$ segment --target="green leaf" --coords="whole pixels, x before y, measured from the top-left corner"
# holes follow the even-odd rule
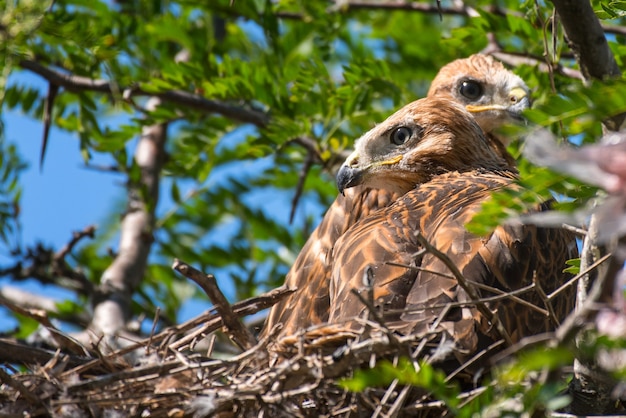
[[[575,275],[579,274],[580,272],[581,261],[580,257],[575,259],[571,259],[566,261],[565,264],[569,266],[562,271],[568,273]]]

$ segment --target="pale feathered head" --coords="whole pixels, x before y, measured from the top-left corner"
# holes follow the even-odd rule
[[[521,113],[530,106],[529,96],[529,89],[521,78],[505,68],[502,64],[490,56],[476,53],[468,58],[456,60],[441,68],[431,85],[427,96],[435,96],[448,97],[464,106],[474,117],[485,133],[490,133],[504,124],[521,120]],[[497,138],[507,146],[507,139],[503,137]]]
[[[337,174],[337,182],[340,193],[346,188],[358,185],[404,192],[436,175],[451,171],[463,171],[480,168],[507,168],[505,161],[492,149],[472,115],[461,105],[445,97],[429,97],[408,104],[361,137],[355,144],[355,150],[347,159]]]

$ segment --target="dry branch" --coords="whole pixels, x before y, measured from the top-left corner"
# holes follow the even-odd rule
[[[14,379],[7,373],[2,369],[0,367],[0,381],[15,389],[31,403],[37,405],[41,405],[41,400],[27,389],[23,384],[18,381]]]
[[[317,414],[331,415],[352,410],[367,413],[391,414],[401,417],[414,416],[417,411],[445,411],[446,404],[427,395],[424,390],[395,383],[383,389],[370,388],[357,395],[349,393],[337,385],[337,379],[348,375],[354,369],[371,367],[372,359],[395,358],[399,351],[410,352],[415,347],[437,338],[438,333],[397,335],[394,342],[390,341],[384,327],[375,322],[361,319],[365,331],[337,345],[335,340],[328,346],[318,341],[303,341],[304,348],[290,358],[271,366],[264,359],[265,341],[234,357],[223,359],[207,359],[195,354],[170,349],[163,351],[163,356],[151,355],[152,361],[133,366],[126,365],[110,355],[104,357],[118,366],[86,369],[81,367],[63,371],[52,368],[38,368],[31,373],[12,376],[12,381],[19,382],[28,392],[24,393],[15,385],[5,385],[3,389],[22,411],[35,411],[41,403],[47,408],[97,408],[129,412],[136,416],[149,411],[151,415],[170,416],[181,410],[192,416],[195,411],[202,416],[233,412],[242,417],[270,416],[275,417],[299,416],[313,410]],[[448,381],[455,379],[455,375],[504,344],[502,340],[475,355],[448,375]],[[461,393],[458,398],[468,402],[488,388],[483,386]],[[0,397],[0,411],[8,410],[6,398]],[[55,381],[53,386],[40,384],[48,381]],[[201,318],[195,318],[193,322],[197,324]]]
[[[63,354],[53,351],[26,345],[13,340],[4,339],[0,339],[0,363],[7,363],[28,365],[39,364],[44,364],[57,357],[67,359],[69,367],[75,367],[84,364],[91,359],[85,357]]]
[[[255,346],[257,342],[255,338],[249,330],[241,323],[227,300],[219,288],[214,276],[210,274],[205,274],[185,263],[175,258],[172,268],[192,280],[200,286],[207,295],[214,305],[221,317],[226,331],[240,348],[247,350]]]
[[[172,338],[197,327],[203,325],[199,331],[192,334],[195,338],[196,335],[205,335],[213,332],[219,329],[223,326],[223,322],[219,314],[211,311],[208,312],[179,325],[168,328],[155,335],[95,360],[68,371],[67,375],[83,373],[102,364],[108,360],[117,358],[136,350],[146,347],[150,344],[156,344]],[[254,314],[262,310],[272,306],[280,300],[294,291],[284,287],[280,287],[261,295],[235,303],[232,308],[236,316],[245,316]],[[189,341],[181,342],[184,338],[169,345],[172,350],[179,350],[190,342]]]
[[[493,313],[485,303],[478,302],[481,298],[472,284],[468,282],[458,268],[446,254],[440,251],[426,240],[417,230],[415,234],[418,242],[430,253],[442,261],[455,277],[458,283],[472,300],[476,303],[476,307],[496,328],[501,337],[506,341],[509,346],[513,344],[510,336],[499,319],[499,317]]]

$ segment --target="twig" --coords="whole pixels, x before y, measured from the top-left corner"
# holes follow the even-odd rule
[[[459,307],[471,305],[477,302],[486,303],[508,298],[518,303],[528,307],[544,315],[548,315],[548,311],[541,308],[523,299],[517,297],[516,295],[522,294],[533,289],[535,285],[533,284],[508,292],[503,291],[499,289],[479,283],[471,281],[466,281],[470,284],[482,290],[486,290],[496,294],[496,296],[480,298],[476,300],[461,302],[450,302],[443,304],[433,305],[429,308],[440,308],[449,305],[452,307]],[[455,279],[454,275],[450,275],[436,271],[422,268],[418,266],[412,266],[400,263],[388,262],[386,264],[424,272],[452,279]],[[390,309],[389,312],[411,312],[411,309]]]
[[[46,311],[35,309],[26,309],[8,300],[4,299],[5,300],[0,300],[0,304],[6,307],[12,311],[19,314],[33,319],[46,328],[50,333],[54,341],[59,347],[64,348],[77,355],[85,356],[89,353],[86,348],[73,338],[64,333],[54,326],[49,319]]]
[[[371,418],[378,418],[378,417],[382,412],[383,406],[386,405],[389,400],[396,389],[396,388],[398,384],[398,379],[394,379],[388,387],[384,395],[380,401],[380,403],[376,408]]]
[[[105,165],[93,164],[89,162],[88,162],[80,167],[82,167],[86,169],[95,171],[99,172],[118,173],[123,173],[123,170],[117,165]]]
[[[570,286],[574,284],[584,276],[588,274],[611,257],[611,254],[607,254],[602,257],[596,261],[586,269],[582,271],[578,274],[556,289],[547,296],[549,300],[553,299],[555,297]]]
[[[585,229],[579,228],[573,225],[565,224],[565,223],[561,225],[561,228],[566,229],[564,230],[570,231],[582,237],[584,237],[587,235],[587,231]]]
[[[40,364],[44,364],[59,355],[58,353],[52,351],[30,346],[5,339],[0,339],[0,362],[8,364],[21,364],[25,365]],[[71,367],[76,367],[82,365],[91,360],[90,358],[66,354],[60,354],[63,357],[68,359],[68,362]]]
[[[318,150],[318,146],[317,142],[310,138],[301,136],[292,139],[287,143],[294,143],[301,146],[307,150],[307,154],[299,174],[298,182],[292,202],[289,220],[289,223],[292,223],[295,213],[296,208],[302,193],[305,181],[311,168],[315,164],[322,164],[323,160]]]
[[[216,330],[223,326],[222,319],[218,313],[208,312],[177,326],[166,329],[155,335],[150,339],[145,339],[137,343],[109,354],[104,358],[111,359],[124,355],[147,345],[150,340],[154,343],[160,342],[174,335],[179,334],[194,328],[202,324],[206,325],[205,332],[211,332]],[[241,316],[245,316],[254,314],[273,305],[294,291],[283,286],[261,295],[238,302],[233,305],[233,310],[236,315]],[[79,374],[96,367],[104,361],[101,359],[95,359],[88,363],[77,367],[64,373],[61,377],[66,377],[74,373]]]
[[[510,359],[510,356],[522,349],[534,346],[542,343],[546,343],[554,340],[554,332],[547,333],[543,333],[525,337],[521,339],[513,345],[504,349],[503,351],[499,352],[489,359],[490,364],[494,365],[505,359]]]
[[[15,389],[31,403],[37,405],[41,405],[42,403],[41,399],[36,396],[31,392],[20,382],[14,379],[1,368],[0,369],[0,381],[11,387]]]
[[[453,274],[459,284],[473,301],[481,300],[474,287],[470,285],[458,268],[447,255],[440,251],[428,242],[419,231],[415,231],[415,235],[418,242],[432,254],[443,262]],[[498,316],[493,313],[484,303],[477,302],[476,305],[477,309],[493,324],[498,332],[508,345],[512,345],[513,344],[510,336],[503,326]]]
[[[401,408],[405,401],[408,394],[409,394],[411,387],[408,385],[403,387],[397,398],[394,402],[392,406],[389,410],[386,417],[392,418],[397,416],[400,412]]]
[[[153,321],[152,327],[150,333],[148,342],[147,346],[148,350],[151,347],[152,343],[152,339],[154,335],[158,322],[160,311],[160,307],[157,307],[156,310]]]
[[[231,306],[219,288],[214,276],[210,274],[206,275],[182,261],[175,259],[172,268],[198,284],[204,291],[215,306],[223,321],[226,331],[240,348],[247,350],[253,347],[257,344],[256,338],[252,334],[239,320],[233,311]]]
[[[488,53],[500,61],[508,65],[515,67],[522,65],[535,66],[542,72],[548,73],[551,71],[551,67],[539,58],[529,55],[523,55],[518,53],[501,51],[498,46],[498,50],[488,51]],[[552,71],[573,79],[583,80],[582,72],[559,64],[553,66]]]
[[[85,228],[81,231],[74,231],[72,239],[60,250],[54,255],[54,260],[58,262],[65,259],[65,258],[72,250],[80,240],[86,237],[92,238],[93,240],[96,228],[93,224]]]
[[[455,370],[448,375],[445,380],[446,383],[451,381],[454,377],[477,361],[486,354],[491,351],[500,346],[505,341],[499,340],[494,343],[490,345],[476,354],[466,361]]]
[[[304,185],[309,172],[315,161],[309,152],[306,157],[302,167],[299,174],[298,181],[292,201],[289,219],[290,225],[293,221],[298,203],[303,191]]]
[[[360,302],[364,304],[368,310],[372,318],[381,328],[385,333],[389,339],[390,343],[398,347],[401,347],[396,337],[393,332],[389,329],[380,313],[372,303],[361,295],[356,289],[351,289],[352,293],[358,298]]]
[[[554,325],[557,327],[561,324],[555,312],[550,299],[547,296],[541,285],[539,279],[538,281],[536,274],[536,270],[533,275],[533,282],[535,285],[536,291],[539,296],[549,312],[549,316]]]

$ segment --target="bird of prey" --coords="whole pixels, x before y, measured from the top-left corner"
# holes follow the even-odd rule
[[[331,271],[331,255],[334,244],[341,235],[359,220],[368,216],[375,211],[392,203],[399,197],[398,193],[358,186],[346,190],[338,196],[305,244],[286,277],[285,284],[290,288],[296,288],[295,292],[272,307],[261,335],[265,336],[278,324],[283,325],[276,338],[295,335],[297,331],[328,321],[329,293],[328,287]],[[486,134],[489,143],[495,153],[505,159],[509,166],[514,167],[515,162],[505,149],[506,141],[496,135],[497,128],[508,122],[519,120],[522,111],[529,106],[528,88],[520,78],[504,68],[501,63],[486,55],[477,54],[465,59],[455,60],[442,68],[431,84],[428,96],[447,97],[465,106],[474,116]]]
[[[554,291],[570,277],[563,272],[566,260],[577,256],[575,237],[565,230],[513,223],[499,226],[488,236],[475,236],[464,228],[494,191],[514,187],[516,173],[491,145],[470,113],[453,101],[434,96],[410,103],[360,138],[353,152],[339,170],[337,180],[339,190],[360,186],[379,188],[400,196],[391,204],[358,221],[339,238],[334,247],[329,300],[329,324],[346,324],[348,330],[363,326],[354,319],[370,314],[370,308],[359,298],[368,295],[389,328],[405,334],[442,335],[454,343],[456,360],[462,362],[494,342],[515,343],[524,337],[554,329],[574,305],[573,289],[545,305],[541,292],[533,290],[519,295],[517,299],[509,298],[474,304],[472,300],[495,297],[535,284],[546,293]],[[458,270],[456,275],[444,259],[450,260]],[[529,305],[534,305],[552,314],[547,315]]]

